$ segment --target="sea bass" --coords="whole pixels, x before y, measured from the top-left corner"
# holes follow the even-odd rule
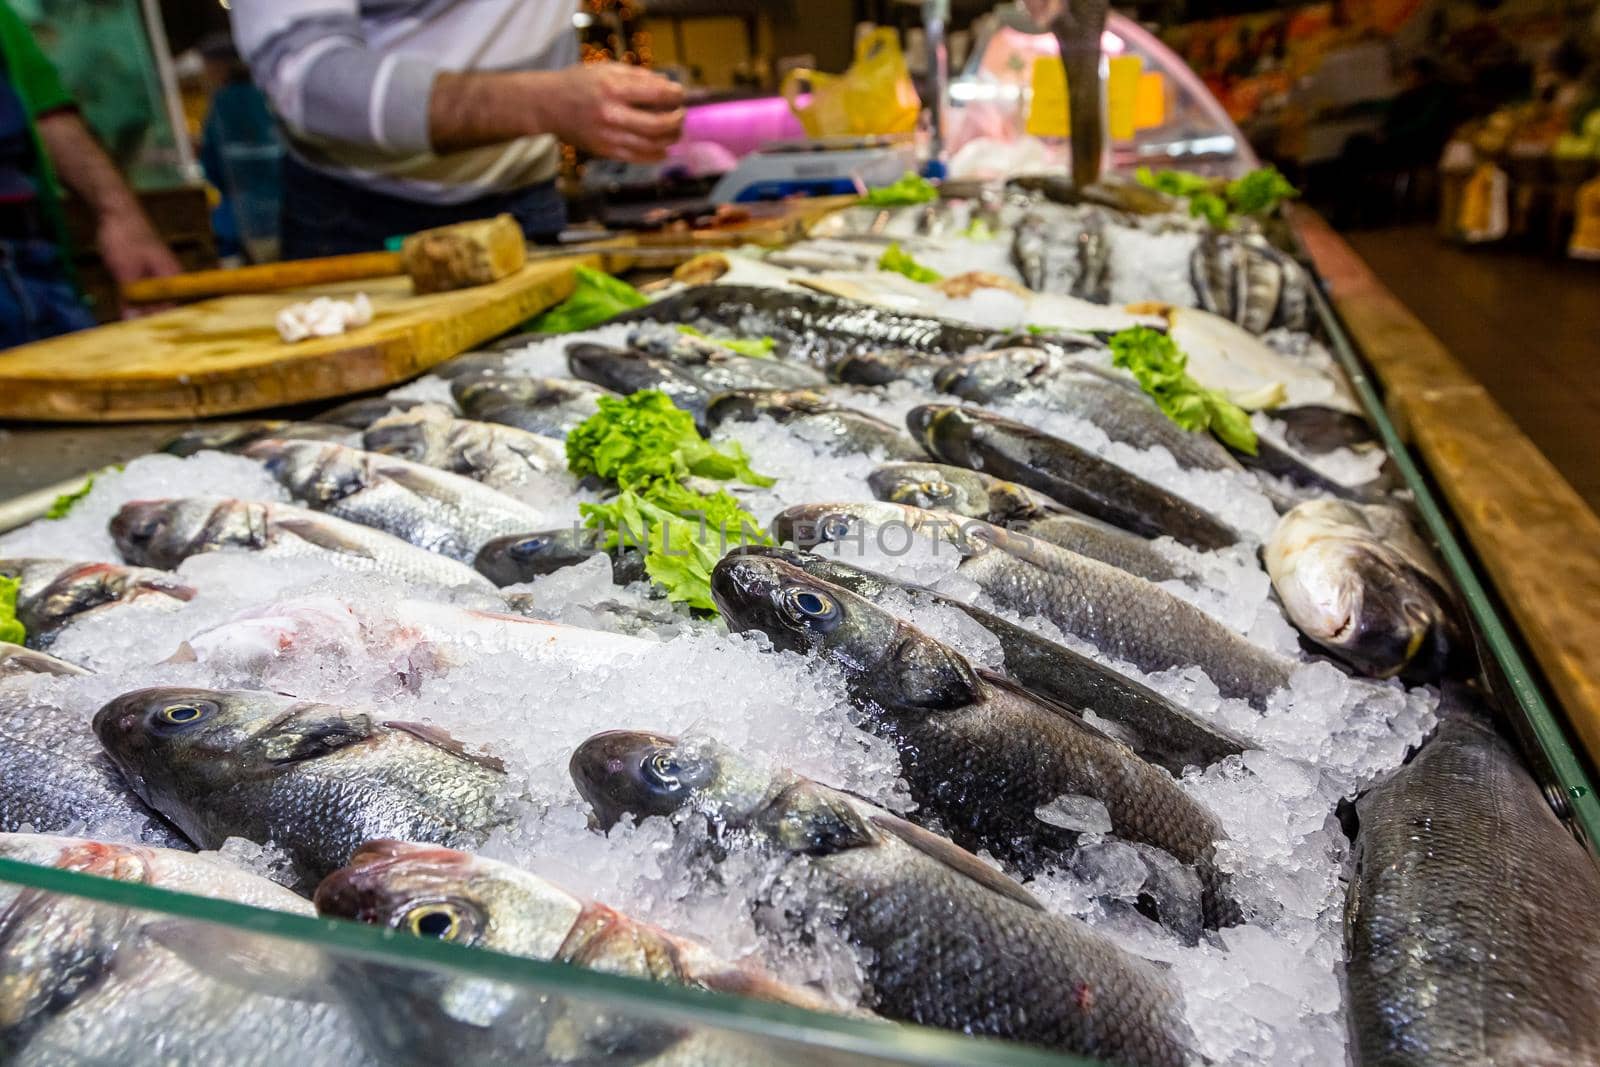
[[[318,954],[295,951],[285,942],[151,912],[101,905],[83,898],[0,883],[0,1023],[0,1059],[18,1067],[54,1067],[61,1064],[212,1063],[259,1067],[290,1063],[311,1067],[370,1063],[347,1017],[335,1006],[296,999],[326,986]],[[307,916],[314,914],[309,903],[290,891],[217,858],[151,847],[29,834],[0,834],[0,858]],[[277,997],[231,982],[239,966],[228,958],[233,950],[246,957],[273,957]]]
[[[1197,869],[1207,888],[1207,919],[1214,924],[1238,919],[1212,861],[1213,846],[1223,835],[1216,819],[1178,787],[1171,775],[1144,762],[1127,746],[1003,677],[974,667],[956,651],[867,600],[775,558],[741,554],[724,557],[712,571],[712,592],[731,631],[761,631],[777,648],[820,655],[843,670],[852,699],[866,728],[896,744],[920,818],[933,818],[963,847],[989,850],[1025,875],[1062,862],[1079,835],[1038,813],[1062,797],[1090,797],[1105,806],[1117,837],[1156,846]]]
[[[924,454],[922,448],[899,428],[880,419],[831,400],[825,394],[811,390],[733,390],[715,395],[707,405],[704,422],[708,430],[714,430],[730,421],[753,421],[763,415],[790,428],[799,436],[836,454],[870,454],[892,459],[920,459]]]
[[[362,843],[382,836],[399,838],[472,848],[510,816],[501,797],[507,788],[504,769],[496,759],[472,753],[435,726],[380,720],[368,713],[264,692],[234,692],[184,688],[137,689],[114,699],[95,714],[94,729],[106,751],[142,799],[203,847],[216,848],[230,835],[282,846],[310,884],[346,863]]]
[[[547,518],[536,508],[465,477],[404,460],[332,444],[267,440],[248,446],[243,454],[257,461],[291,493],[314,509],[389,533],[416,546],[469,564],[479,547],[493,537],[547,526]]]
[[[762,772],[717,745],[620,731],[596,735],[581,745],[570,762],[574,780],[604,828],[626,817],[670,816],[680,831],[703,819],[720,848],[760,850],[777,864],[766,891],[780,900],[759,908],[758,918],[775,918],[774,938],[805,938],[808,932],[831,927],[864,952],[867,1006],[892,1019],[1031,1043],[1128,1064],[1174,1066],[1185,1062],[1190,1039],[1172,985],[1156,968],[1116,947],[1080,921],[1048,915],[1023,888],[952,843],[846,794],[785,772]]]
[[[1600,1062],[1600,879],[1592,858],[1552,813],[1539,786],[1487,721],[1461,711],[1449,715],[1410,763],[1363,796],[1357,804],[1360,825],[1346,906],[1347,984],[1354,1059],[1361,1065],[1575,1064]]]
[[[452,397],[467,416],[473,420],[502,424],[550,437],[562,437],[598,411],[598,397],[613,395],[612,391],[585,381],[570,379],[491,375],[465,374],[451,382]]]
[[[458,418],[442,407],[425,406],[379,419],[364,431],[361,445],[369,451],[397,457],[464,476],[524,499],[534,499],[527,491],[568,484],[564,442],[504,425]]]
[[[384,840],[364,844],[346,867],[330,875],[317,888],[314,899],[319,914],[377,925],[402,933],[694,989],[734,993],[819,1011],[829,1006],[819,995],[780,983],[759,971],[721,961],[702,945],[637,920],[510,865],[435,846]],[[630,1064],[670,1053],[689,1038],[682,1029],[650,1018],[624,1018],[535,990],[513,992],[445,972],[425,975],[361,960],[340,965],[351,977],[350,1009],[370,1019],[367,1031],[390,1059],[408,1062],[565,1062],[586,1057]]]
[[[739,551],[784,561],[825,582],[846,589],[892,611],[908,604],[919,608],[959,610],[995,637],[1002,649],[1005,673],[1024,687],[1080,715],[1088,711],[1105,721],[1143,758],[1180,776],[1188,766],[1206,766],[1245,750],[1244,743],[1226,731],[1207,724],[1163,696],[1103,664],[996,615],[922,587],[904,585],[820,553],[754,546]]]
[[[979,409],[927,404],[910,411],[906,424],[935,458],[947,463],[967,467],[1034,488],[1067,506],[1131,532],[1149,537],[1170,536],[1192,547],[1203,550],[1225,547],[1238,541],[1239,535],[1213,516],[1192,503],[1070,443],[1019,423]]]
[[[1000,606],[1023,617],[1042,616],[1066,633],[1082,638],[1110,656],[1127,661],[1147,672],[1194,665],[1204,670],[1224,696],[1242,698],[1261,708],[1272,693],[1287,685],[1295,663],[1258,646],[1193,605],[1153,583],[1110,565],[1035,538],[980,522],[881,503],[804,504],[784,510],[772,522],[776,539],[803,547],[865,538],[869,527],[898,526],[911,532],[941,536],[963,555],[956,573],[973,582]]]
[[[569,527],[511,535],[491,540],[480,549],[474,561],[474,567],[496,585],[501,587],[527,582],[606,552],[603,548],[604,531],[585,527]],[[620,546],[611,553],[614,583],[622,585],[645,578],[643,546]]]
[[[200,497],[129,502],[113,518],[109,528],[121,554],[131,562],[170,570],[192,555],[227,548],[239,548],[276,556],[321,559],[347,569],[384,575],[410,582],[447,589],[469,588],[493,593],[493,586],[471,568],[369,527],[287,504]]]
[[[1306,636],[1361,673],[1382,678],[1402,674],[1420,681],[1435,680],[1449,667],[1471,657],[1471,646],[1441,570],[1405,515],[1393,507],[1322,500],[1300,504],[1283,516],[1266,545],[1264,555],[1268,573],[1289,618]]]
[[[63,698],[0,690],[0,832],[12,833],[28,826],[33,832],[48,833],[86,826],[103,833],[136,834],[140,840],[170,848],[190,848],[177,832],[136,797],[104,753],[89,726],[85,712]]]
[[[802,389],[826,384],[825,376],[805,366],[772,359],[751,358],[714,348],[675,358],[659,354],[580,342],[567,348],[569,368],[576,377],[599,384],[625,395],[650,388],[665,392],[678,405],[702,420],[712,396],[735,389]]]
[[[30,558],[0,559],[0,576],[20,581],[15,614],[27,631],[30,646],[46,648],[61,629],[89,612],[102,612],[137,602],[143,609],[172,610],[191,600],[197,591],[164,571],[109,563]]]

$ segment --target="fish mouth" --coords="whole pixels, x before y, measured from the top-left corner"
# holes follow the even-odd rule
[[[926,440],[937,415],[946,408],[940,405],[920,405],[911,409],[906,416],[906,425],[911,434],[919,440]]]
[[[346,866],[329,874],[315,889],[312,899],[318,914],[367,923],[389,925],[389,914],[400,901],[395,887],[398,879],[404,877],[406,900],[427,896],[432,889],[457,887],[474,861],[470,855],[439,846],[378,838],[357,848]]]
[[[634,731],[602,732],[582,742],[574,752],[569,762],[569,772],[579,793],[592,808],[591,826],[607,832],[627,814],[636,818],[659,813],[654,810],[640,777],[641,764],[652,753],[677,747],[677,740],[670,737]]]
[[[773,596],[781,585],[776,569],[780,564],[775,559],[751,554],[727,555],[714,566],[710,580],[712,596],[732,630],[739,632],[760,624],[755,620],[761,606],[770,604]]]
[[[127,502],[109,522],[109,531],[120,552],[127,558],[132,559],[142,555],[159,534],[165,523],[166,500],[143,500]]]

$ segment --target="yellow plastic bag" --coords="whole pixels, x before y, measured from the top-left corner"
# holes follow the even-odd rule
[[[806,69],[792,70],[785,78],[780,91],[810,137],[855,136],[910,133],[915,129],[921,104],[894,29],[880,28],[858,40],[853,64],[843,75],[836,76]],[[802,108],[797,99],[809,89],[811,101]]]

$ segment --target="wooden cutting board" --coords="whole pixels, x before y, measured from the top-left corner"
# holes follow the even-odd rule
[[[406,277],[381,278],[263,294],[225,296],[0,352],[0,418],[49,421],[126,421],[189,418],[238,413],[346,395],[396,384],[513,327],[571,294],[573,266],[599,266],[598,256],[575,256],[529,264],[518,273],[493,284],[447,293],[415,296]],[[287,304],[320,296],[349,298],[366,292],[376,312],[372,324],[335,337],[284,344],[275,329],[276,314]]]

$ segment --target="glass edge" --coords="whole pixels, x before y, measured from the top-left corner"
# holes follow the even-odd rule
[[[383,928],[343,920],[290,914],[230,901],[0,858],[0,882],[124,908],[136,909],[323,948],[375,962],[413,969],[444,970],[472,977],[506,982],[546,993],[608,1002],[674,1023],[693,1023],[759,1038],[796,1042],[833,1051],[922,1065],[992,1065],[996,1067],[1103,1067],[1098,1060],[907,1024],[837,1016],[732,995],[669,986],[634,978],[402,934]]]
[[[1571,747],[1561,720],[1551,707],[1506,625],[1490,602],[1484,583],[1446,518],[1446,506],[1436,499],[1424,480],[1418,463],[1392,422],[1365,363],[1324,291],[1320,276],[1312,269],[1311,295],[1338,359],[1416,502],[1417,509],[1433,538],[1485,642],[1504,676],[1571,813],[1591,851],[1600,844],[1600,802],[1588,774]],[[1297,233],[1291,226],[1301,259],[1312,261]]]

